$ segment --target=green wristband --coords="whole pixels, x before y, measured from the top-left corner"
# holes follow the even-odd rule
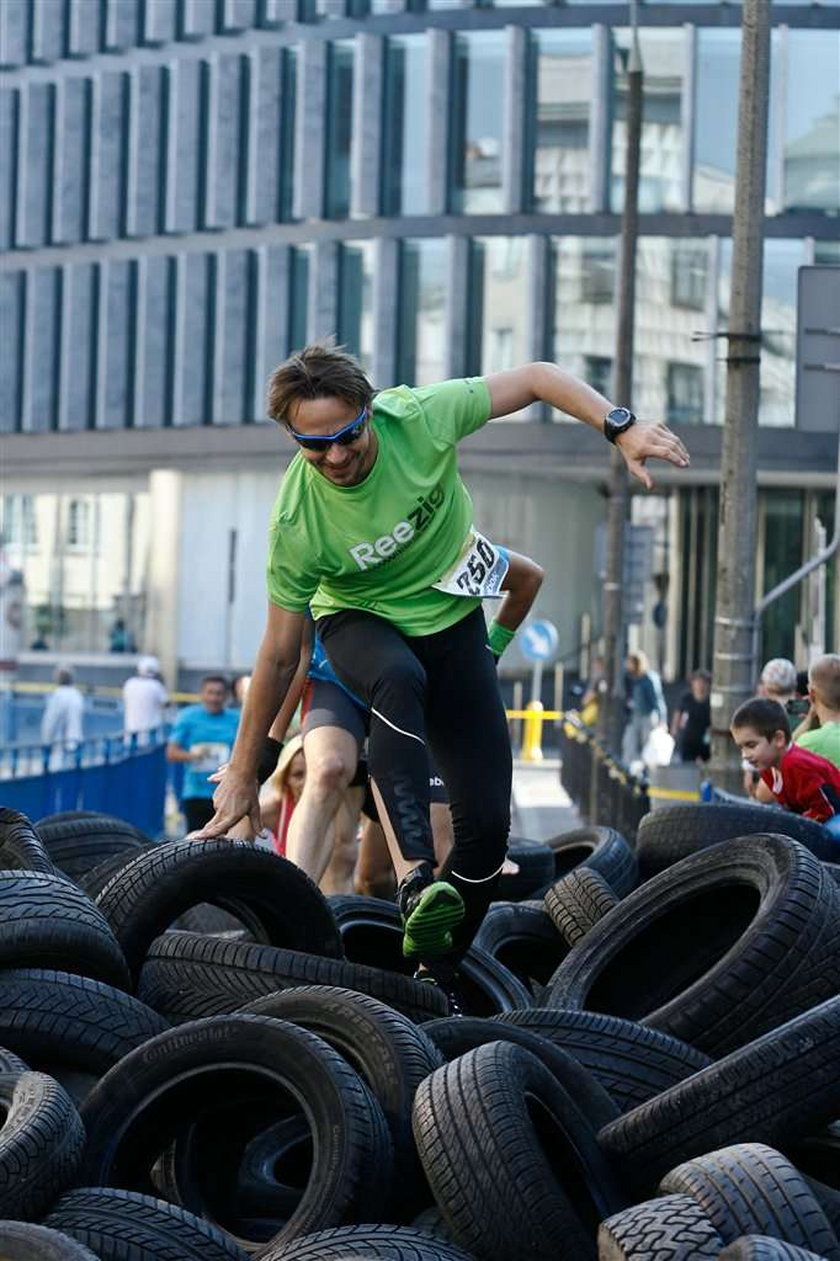
[[[488,631],[488,643],[493,653],[499,658],[515,636],[516,632],[502,625],[495,618],[490,624]]]

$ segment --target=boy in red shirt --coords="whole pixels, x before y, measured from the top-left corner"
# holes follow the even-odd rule
[[[826,759],[792,743],[788,715],[780,703],[767,698],[753,698],[739,707],[731,721],[731,734],[742,755],[752,768],[761,774],[756,793],[757,800],[779,805],[793,812],[822,823],[840,814],[840,769]]]

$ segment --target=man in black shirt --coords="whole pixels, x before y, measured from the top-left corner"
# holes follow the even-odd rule
[[[710,726],[710,674],[704,670],[695,670],[690,677],[690,690],[683,695],[673,720],[671,733],[676,741],[676,752],[681,762],[686,763],[709,760],[710,754],[709,730]]]

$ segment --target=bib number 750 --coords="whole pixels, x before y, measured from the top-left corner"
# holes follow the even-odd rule
[[[506,549],[494,546],[482,535],[472,530],[457,562],[433,586],[448,593],[473,598],[498,598],[501,594],[501,586],[509,565],[509,557]]]

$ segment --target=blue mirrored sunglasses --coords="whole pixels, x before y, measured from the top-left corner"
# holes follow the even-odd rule
[[[332,435],[311,435],[299,433],[288,427],[288,431],[293,438],[303,449],[313,451],[325,451],[332,445],[347,446],[359,439],[369,419],[368,408],[364,407],[357,417]]]

